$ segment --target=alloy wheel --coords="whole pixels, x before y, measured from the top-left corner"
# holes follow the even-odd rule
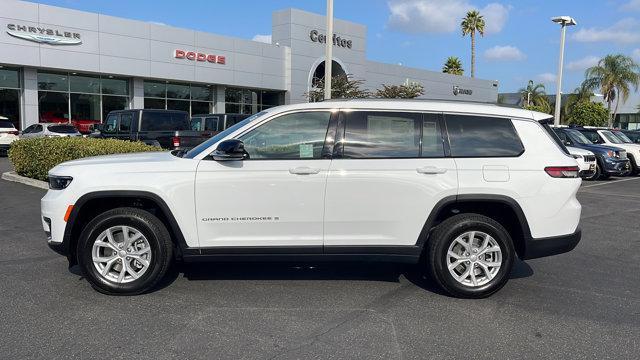
[[[498,273],[502,264],[502,250],[496,240],[488,234],[480,231],[469,231],[460,235],[452,241],[447,252],[447,268],[454,279],[460,284],[471,287],[479,287],[484,285],[491,281]]]
[[[134,281],[139,278],[149,269],[152,253],[150,245],[146,237],[138,230],[132,227],[126,226],[113,226],[102,232],[97,238],[92,247],[92,259],[94,267],[103,279],[113,282],[120,283],[128,283]]]

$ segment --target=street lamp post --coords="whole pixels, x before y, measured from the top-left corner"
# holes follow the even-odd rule
[[[561,30],[560,49],[558,71],[557,75],[556,88],[556,95],[554,117],[554,125],[560,125],[561,94],[561,87],[563,67],[564,47],[566,31],[566,27],[569,26],[576,25],[576,21],[572,18],[568,16],[561,16],[557,17],[554,17],[550,20],[561,25]]]
[[[327,9],[326,22],[327,32],[326,37],[325,60],[324,97],[325,100],[331,99],[331,92],[332,70],[332,57],[333,35],[333,0],[327,0]]]

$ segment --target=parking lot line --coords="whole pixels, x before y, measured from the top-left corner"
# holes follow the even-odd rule
[[[595,187],[605,185],[617,184],[621,182],[623,182],[635,180],[640,180],[640,177],[636,177],[634,178],[633,178],[618,180],[605,183],[601,183],[584,186],[583,185],[582,189],[587,188]]]

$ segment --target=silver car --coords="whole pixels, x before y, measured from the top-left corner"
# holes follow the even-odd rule
[[[23,130],[20,136],[22,138],[52,137],[78,137],[82,136],[80,132],[72,125],[68,124],[52,123],[39,123],[30,126]]]

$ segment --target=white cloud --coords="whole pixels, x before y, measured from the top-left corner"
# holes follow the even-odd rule
[[[640,42],[640,31],[638,31],[638,27],[640,27],[640,22],[631,18],[625,18],[606,28],[599,28],[595,27],[589,28],[583,28],[577,31],[572,37],[574,39],[581,42],[604,42],[627,43],[633,43]]]
[[[632,10],[630,11],[640,10],[640,0],[630,0],[622,5],[620,8],[620,9],[624,11],[626,10],[627,11]]]
[[[556,74],[552,73],[541,73],[536,76],[536,79],[541,82],[546,84],[553,83],[556,81]]]
[[[573,71],[577,71],[584,70],[590,67],[594,66],[599,62],[600,58],[596,56],[590,55],[578,60],[573,61],[569,62],[566,66],[567,69]]]
[[[488,49],[484,53],[484,57],[489,60],[502,61],[513,61],[522,60],[526,58],[525,54],[520,51],[517,47],[507,45],[505,46],[498,46],[498,45]]]
[[[268,34],[257,34],[251,39],[254,41],[266,43],[271,44],[272,42],[272,35]]]
[[[473,5],[466,0],[389,0],[388,5],[391,13],[387,23],[390,28],[411,33],[429,32],[434,33],[444,33],[458,31],[461,22],[467,11],[477,9],[485,18],[485,33],[489,34],[500,32],[507,21],[510,8],[499,3],[491,3],[482,8]]]

